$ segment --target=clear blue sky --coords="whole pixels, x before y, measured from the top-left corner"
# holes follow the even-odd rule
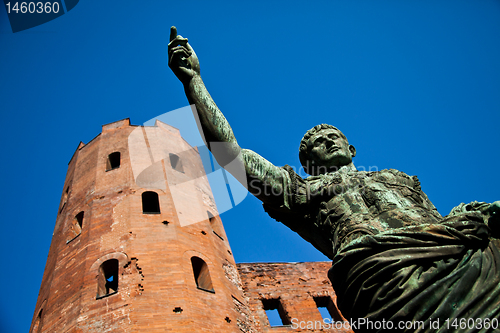
[[[152,1],[82,1],[68,13],[50,22],[22,32],[12,33],[4,7],[0,9],[0,85],[2,129],[0,133],[3,153],[1,172],[5,176],[1,200],[3,213],[0,252],[3,260],[2,293],[0,300],[0,332],[26,332],[30,325],[50,243],[68,162],[80,141],[87,142],[100,133],[101,125],[129,117],[133,124],[141,124],[158,115],[187,105],[182,86],[167,67],[167,47],[170,25],[176,25],[180,34],[189,38],[201,61],[202,76],[210,92],[230,122],[241,146],[256,151],[277,165],[298,165],[298,145],[303,134],[314,125],[325,122],[339,127],[357,149],[355,164],[362,167],[394,168],[419,177],[424,190],[443,215],[460,202],[499,200],[500,40],[500,1],[422,0],[316,1],[315,5],[292,1],[212,2]],[[239,206],[221,215],[237,262],[327,260],[324,256],[286,228],[268,217],[257,200],[249,196]]]

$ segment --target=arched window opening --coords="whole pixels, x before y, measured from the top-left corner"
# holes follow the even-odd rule
[[[195,281],[198,288],[206,291],[213,292],[214,291],[209,271],[208,266],[201,258],[193,256],[191,259]]]
[[[71,224],[68,231],[67,243],[74,239],[81,234],[82,229],[83,225],[84,212],[82,211],[76,215]]]
[[[157,193],[152,191],[148,191],[142,193],[143,214],[160,214],[160,210],[159,197]]]
[[[106,168],[106,171],[109,171],[120,167],[120,152],[114,152],[108,155],[108,156]]]
[[[318,310],[324,319],[336,321],[342,321],[342,318],[336,306],[330,296],[319,296],[317,297],[313,297],[318,309]]]
[[[291,321],[286,314],[279,298],[273,299],[262,299],[263,308],[265,311],[268,318],[269,324],[272,327],[290,325]]]
[[[214,234],[219,238],[224,241],[224,239],[221,235],[222,233],[216,219],[213,214],[209,211],[207,211],[208,218]]]
[[[177,171],[184,173],[183,164],[182,166],[182,161],[177,154],[169,153],[170,163],[172,168]]]
[[[32,328],[31,333],[39,333],[41,330],[42,314],[43,310],[42,308],[39,312],[37,317],[34,323]]]
[[[215,222],[215,218],[213,214],[209,211],[207,211],[207,216],[208,214],[209,221],[211,225]]]
[[[98,282],[97,299],[99,299],[116,293],[118,289],[118,284],[119,262],[117,259],[111,259],[102,263],[99,269]]]

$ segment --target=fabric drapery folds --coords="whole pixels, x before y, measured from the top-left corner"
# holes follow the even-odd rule
[[[455,319],[488,319],[498,318],[500,313],[500,278],[499,274],[500,256],[499,250],[500,240],[489,237],[489,230],[479,213],[473,212],[447,218],[441,223],[407,227],[378,234],[365,236],[352,243],[337,254],[328,273],[338,297],[338,304],[346,318],[351,318],[354,313],[357,318],[363,317],[373,321],[382,320],[391,321],[396,328],[399,321],[420,321],[424,323],[423,329],[418,332],[447,332],[445,321],[451,322]],[[460,330],[460,332],[488,332],[494,330],[482,329]],[[438,320],[442,323],[438,330],[430,327],[430,323]],[[377,331],[359,327],[356,332],[373,332]],[[415,332],[414,328],[400,331]]]

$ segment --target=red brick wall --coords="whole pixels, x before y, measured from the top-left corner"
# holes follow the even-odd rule
[[[333,317],[338,323],[345,321],[336,307],[336,296],[327,277],[328,270],[331,266],[331,262],[306,262],[304,263],[245,263],[237,264],[243,285],[245,295],[249,301],[250,308],[256,320],[256,329],[260,332],[271,332],[275,333],[288,332],[353,332],[348,329],[335,329],[329,320],[324,323],[314,298],[317,297],[327,297],[333,302],[333,309],[329,309]],[[270,327],[266,313],[263,306],[263,301],[272,299],[279,300],[283,310],[283,314],[292,326]]]

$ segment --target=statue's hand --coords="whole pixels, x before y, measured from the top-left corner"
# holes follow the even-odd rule
[[[497,234],[500,233],[500,201],[496,201],[492,203],[488,207],[487,211],[489,215],[488,224],[488,225],[493,232]]]
[[[188,43],[188,39],[178,35],[176,27],[171,26],[170,41],[168,45],[168,54],[169,60],[168,65],[177,77],[183,84],[187,84],[196,75],[200,75],[200,67],[198,59],[193,49]]]
[[[491,203],[488,208],[488,211],[491,217],[496,216],[498,219],[500,216],[500,201],[496,201],[492,203]]]

